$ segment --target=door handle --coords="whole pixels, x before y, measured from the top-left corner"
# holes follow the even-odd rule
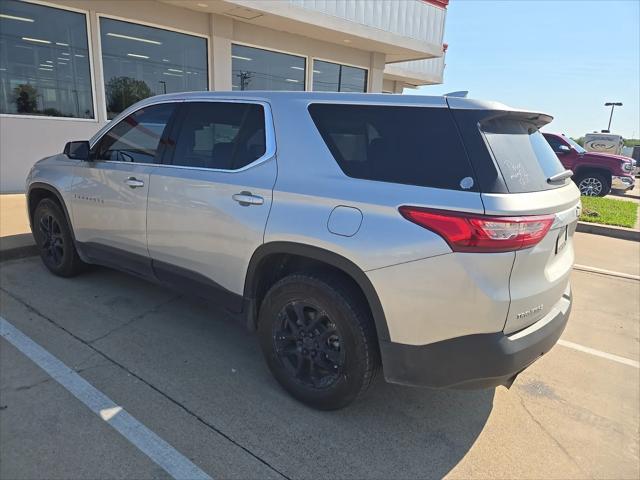
[[[237,194],[232,195],[233,200],[239,203],[243,206],[257,205],[261,205],[265,202],[262,196],[254,195],[247,191],[244,191]]]
[[[129,177],[129,178],[125,180],[125,182],[129,187],[133,189],[134,188],[144,187],[144,182],[135,178],[136,177]]]

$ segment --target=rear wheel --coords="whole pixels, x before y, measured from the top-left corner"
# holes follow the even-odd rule
[[[611,187],[611,180],[604,174],[597,172],[588,172],[579,174],[576,179],[575,182],[583,196],[598,196],[602,197],[610,193]]]
[[[379,355],[374,327],[368,311],[349,287],[336,276],[308,274],[295,274],[278,281],[267,293],[260,308],[258,332],[261,346],[270,370],[281,385],[295,398],[315,408],[326,410],[342,408],[364,393],[371,383],[379,367]]]
[[[78,256],[66,217],[57,203],[49,199],[43,199],[37,206],[34,213],[32,225],[34,238],[43,262],[48,269],[57,276],[70,277],[79,273],[85,265]]]

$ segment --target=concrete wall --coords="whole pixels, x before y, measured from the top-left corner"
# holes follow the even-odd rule
[[[52,6],[68,7],[89,13],[89,31],[96,120],[84,120],[0,115],[0,193],[24,191],[24,180],[33,163],[39,159],[61,151],[66,141],[87,139],[106,123],[105,99],[99,45],[98,14],[169,29],[206,36],[209,40],[209,88],[213,90],[231,90],[231,44],[234,42],[301,55],[307,57],[308,68],[307,89],[311,89],[312,74],[311,61],[315,58],[366,68],[369,72],[368,91],[378,92],[382,90],[385,56],[380,53],[367,51],[249,24],[219,15],[196,11],[150,0],[122,1],[93,0],[89,2],[77,0],[61,0],[47,3]]]

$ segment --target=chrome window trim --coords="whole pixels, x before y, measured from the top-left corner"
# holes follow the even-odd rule
[[[204,167],[194,167],[178,165],[157,163],[128,162],[111,160],[97,160],[92,163],[124,164],[129,165],[159,167],[214,172],[235,173],[242,172],[265,162],[276,156],[276,148],[275,131],[271,107],[268,102],[256,100],[231,99],[199,97],[188,97],[190,98],[174,99],[168,100],[162,99],[155,102],[150,101],[129,112],[116,122],[111,122],[112,125],[99,136],[94,142],[90,144],[90,150],[113,128],[126,118],[145,108],[156,105],[173,103],[178,104],[188,102],[231,103],[256,104],[263,106],[265,129],[265,153],[254,161],[238,169],[233,170],[208,168]]]

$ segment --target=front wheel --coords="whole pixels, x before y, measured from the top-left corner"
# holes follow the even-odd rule
[[[604,174],[596,172],[586,172],[588,173],[579,174],[575,180],[575,182],[583,196],[597,196],[602,197],[610,193],[611,187],[611,179],[606,177]]]
[[[32,227],[33,233],[42,261],[49,270],[56,275],[64,277],[70,277],[79,273],[85,265],[79,257],[74,244],[70,228],[67,222],[66,217],[57,203],[50,199],[43,199],[37,206],[33,216]]]
[[[260,307],[258,333],[261,347],[270,370],[281,385],[295,398],[312,407],[324,410],[338,409],[347,405],[365,392],[371,383],[379,367],[379,355],[374,326],[370,314],[356,294],[339,276],[308,274],[294,274],[286,277],[276,283],[267,293]]]

